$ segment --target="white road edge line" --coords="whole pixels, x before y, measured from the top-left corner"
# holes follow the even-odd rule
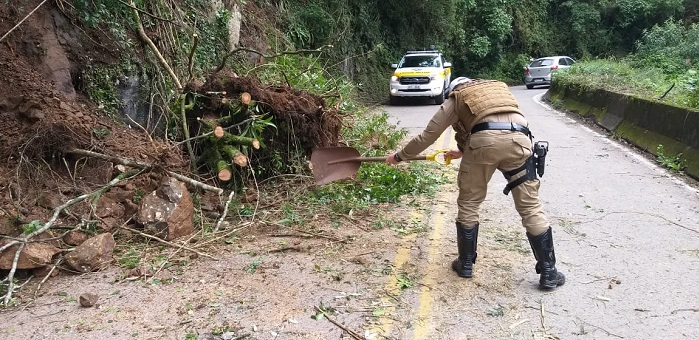
[[[639,154],[635,151],[610,139],[607,137],[583,125],[578,124],[585,130],[597,137],[601,137],[604,141],[631,156],[657,173],[664,176],[671,178],[673,182],[696,194],[699,194],[699,190],[692,187],[683,181],[677,178],[666,170],[649,161],[643,156]],[[575,120],[569,117],[563,112],[558,111],[542,101],[541,98],[546,92],[533,96],[532,98],[535,102],[548,110],[555,112],[561,117],[567,117],[568,120],[576,122]]]

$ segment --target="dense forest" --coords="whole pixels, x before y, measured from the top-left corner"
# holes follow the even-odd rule
[[[688,57],[696,61],[699,41],[695,24],[699,19],[699,0],[625,0],[615,1],[601,0],[579,1],[543,0],[510,1],[506,0],[438,0],[432,1],[412,0],[390,1],[287,0],[283,1],[268,1],[263,5],[276,7],[283,15],[280,27],[285,27],[286,38],[297,48],[313,48],[328,44],[335,46],[328,54],[332,64],[338,63],[358,83],[365,85],[361,89],[367,98],[381,99],[385,86],[383,80],[390,71],[389,64],[397,61],[405,50],[426,48],[433,45],[443,51],[447,58],[454,63],[454,74],[497,78],[516,83],[521,81],[522,67],[530,58],[551,55],[568,55],[578,60],[613,57],[622,58],[636,52],[640,40],[649,29],[669,21],[676,24],[666,31],[656,33],[654,37],[657,41],[647,41],[642,45],[646,52],[654,48],[654,44],[675,44],[682,40],[687,52],[677,56],[683,63]],[[689,37],[676,30],[678,25],[689,29]]]

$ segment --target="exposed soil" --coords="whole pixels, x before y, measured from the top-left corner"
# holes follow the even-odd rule
[[[122,183],[101,195],[99,201],[76,204],[62,212],[55,224],[58,228],[39,236],[65,251],[72,249],[62,237],[65,230],[87,221],[91,232],[112,232],[117,240],[116,257],[137,247],[143,260],[163,259],[153,269],[114,267],[100,274],[77,276],[62,264],[47,275],[52,266],[31,270],[17,270],[15,278],[29,283],[13,296],[22,308],[32,313],[43,313],[36,303],[31,304],[35,295],[54,294],[56,290],[71,289],[65,282],[80,282],[75,288],[88,287],[102,298],[124,298],[119,293],[107,294],[100,286],[127,283],[142,277],[142,282],[167,282],[193,288],[200,281],[222,280],[240,283],[230,287],[238,295],[241,289],[257,286],[259,277],[253,277],[247,284],[238,271],[229,277],[220,272],[214,278],[201,274],[202,267],[193,268],[202,258],[191,252],[170,249],[122,228],[141,228],[131,220],[138,207],[133,197],[156,190],[165,169],[217,186],[207,175],[190,171],[190,163],[182,146],[152,138],[142,131],[97,114],[98,108],[81,93],[80,76],[85,63],[114,63],[118,52],[97,33],[83,31],[66,17],[60,2],[47,2],[0,42],[0,77],[4,84],[0,99],[0,181],[0,237],[16,237],[22,233],[22,226],[34,221],[47,221],[57,207],[72,198],[101,188],[122,171],[114,163],[78,155],[71,151],[78,149],[89,150],[114,157],[153,165],[151,172]],[[247,91],[275,120],[279,133],[268,136],[267,147],[255,155],[255,161],[263,162],[281,150],[288,151],[288,143],[298,143],[301,149],[308,152],[314,147],[336,145],[342,122],[341,112],[327,106],[320,97],[288,88],[266,86],[254,78],[239,78],[224,69],[213,81],[198,85],[188,84],[187,91],[202,92],[226,92],[233,98]],[[252,254],[270,250],[272,246],[288,245],[288,249],[271,250],[276,253],[297,252],[306,256],[317,251],[332,251],[357,230],[343,229],[344,233],[330,237],[321,229],[315,237],[314,227],[304,226],[302,234],[287,237],[275,236],[260,244],[257,237],[280,227],[235,220],[225,224],[219,233],[205,240],[196,233],[186,241],[216,258],[243,247],[230,240],[241,238],[250,241]],[[0,7],[0,33],[8,32],[42,1],[35,0]],[[225,199],[209,192],[201,192],[201,220],[213,220],[222,214]],[[153,332],[127,327],[124,322],[132,317],[144,317],[135,315],[104,320],[119,327],[117,333],[158,335],[159,321],[153,319]],[[265,197],[258,200],[258,191],[250,189],[240,202],[275,207],[284,197]],[[224,113],[212,100],[205,111],[190,112],[191,122],[207,114],[221,117]],[[258,272],[296,265],[280,259],[279,263],[265,260]],[[187,315],[187,309],[179,305],[181,297],[174,297],[172,308]],[[147,298],[141,292],[128,294],[137,302]],[[254,262],[252,255],[240,255],[235,261]],[[199,297],[191,296],[184,297],[200,309]],[[327,227],[330,223],[327,217],[318,216],[317,222]],[[230,329],[236,330],[236,320],[224,320]],[[225,267],[229,259],[209,264]],[[10,270],[0,270],[0,278],[5,278]],[[281,286],[288,279],[280,276],[276,279]],[[247,27],[259,31],[262,26],[255,24]],[[43,278],[47,281],[41,290],[37,290]],[[308,236],[316,241],[299,242]],[[52,337],[36,333],[25,336]],[[129,309],[144,306],[139,302]],[[274,295],[286,295],[283,289]],[[242,302],[249,298],[239,295]],[[2,312],[17,312],[11,308]],[[272,297],[253,297],[258,300]]]

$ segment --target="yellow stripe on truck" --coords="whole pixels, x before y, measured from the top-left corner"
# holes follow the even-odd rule
[[[395,72],[394,75],[399,77],[410,76],[428,76],[432,73],[430,72]]]

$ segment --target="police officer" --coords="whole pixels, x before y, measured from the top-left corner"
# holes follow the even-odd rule
[[[455,159],[462,158],[458,176],[459,195],[457,200],[458,214],[456,221],[458,252],[458,258],[452,262],[452,269],[461,277],[471,278],[473,274],[473,265],[476,261],[479,220],[479,207],[486,197],[488,183],[496,169],[502,172],[508,181],[504,194],[511,193],[536,260],[536,272],[540,274],[539,286],[543,289],[553,289],[565,283],[565,276],[557,271],[552,232],[539,200],[538,191],[540,183],[536,175],[536,159],[528,123],[520,109],[516,100],[505,83],[493,80],[474,80],[464,77],[459,77],[451,81],[449,97],[436,113],[422,133],[412,139],[400,151],[387,156],[386,163],[394,164],[417,155],[433,144],[446,128],[453,126],[458,149],[449,151],[446,156]],[[545,150],[537,149],[539,156],[545,155]],[[542,156],[540,167],[544,168]]]

